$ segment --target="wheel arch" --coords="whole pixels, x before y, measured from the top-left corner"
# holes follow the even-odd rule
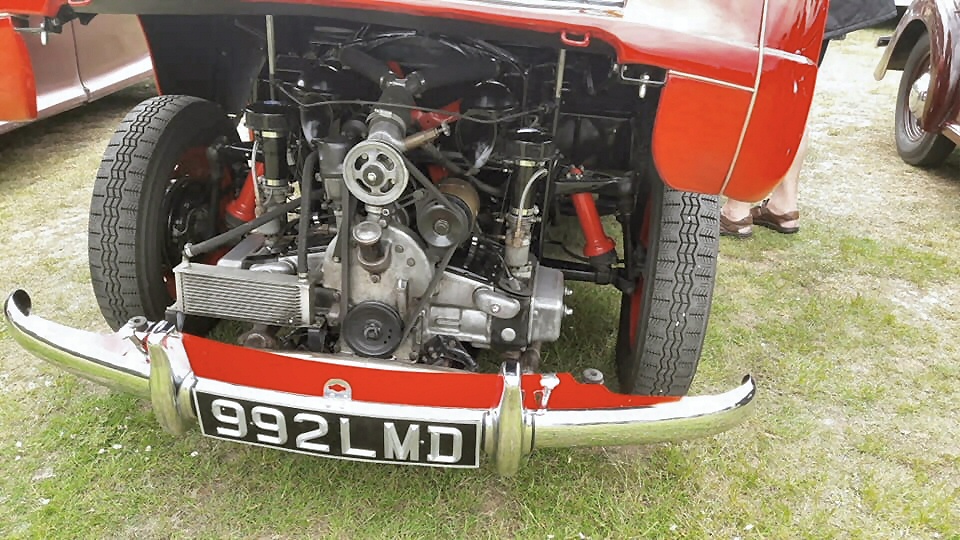
[[[243,26],[242,18],[211,15],[141,15],[140,19],[152,58],[157,85],[161,94],[189,95],[213,101],[229,114],[238,114],[251,99],[254,81],[263,68],[266,58],[264,38],[259,33],[261,22]]]
[[[948,0],[916,0],[906,11],[875,71],[875,78],[880,81],[888,70],[903,70],[911,51],[921,39],[931,39],[931,84],[921,124],[924,129],[931,132],[939,132],[944,124],[955,118],[960,110],[960,62],[954,56],[954,48],[960,38],[960,20],[957,16],[953,2]]]

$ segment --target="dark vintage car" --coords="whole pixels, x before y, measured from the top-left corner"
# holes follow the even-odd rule
[[[4,133],[35,119],[48,117],[97,99],[118,90],[149,78],[152,73],[152,63],[138,18],[127,15],[112,15],[97,17],[85,24],[77,20],[64,24],[58,33],[39,32],[43,19],[39,16],[14,16],[0,14],[0,133]],[[24,33],[17,28],[38,30],[32,33]]]
[[[768,192],[794,161],[813,95],[827,11],[826,0],[278,0],[274,1],[0,0],[0,10],[60,19],[137,13],[151,49],[160,95],[139,104],[119,125],[93,182],[88,258],[94,292],[112,335],[70,329],[38,316],[27,291],[13,291],[4,308],[11,335],[28,351],[80,376],[151,400],[159,424],[176,435],[195,425],[210,437],[341,459],[475,468],[486,453],[502,474],[514,474],[535,448],[636,444],[709,435],[736,425],[752,407],[756,387],[749,376],[725,393],[688,396],[704,344],[716,273],[719,231],[718,194],[755,201]],[[582,374],[556,373],[555,356],[541,359],[541,351],[577,324],[568,307],[571,281],[615,289],[620,297],[620,322],[611,325],[612,358],[596,358]],[[559,246],[563,215],[578,223],[583,247]],[[230,344],[205,337],[220,319],[241,326]],[[254,140],[241,143],[235,129],[242,117]]]
[[[955,0],[915,0],[905,11],[892,37],[882,39],[880,44],[887,44],[874,76],[880,81],[890,69],[902,71],[896,103],[894,132],[897,151],[905,162],[916,166],[933,167],[942,163],[960,142],[960,59],[957,55],[957,44],[960,37],[960,18]]]

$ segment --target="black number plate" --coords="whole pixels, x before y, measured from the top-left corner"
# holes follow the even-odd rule
[[[197,390],[194,395],[202,432],[206,436],[333,458],[446,467],[475,467],[479,465],[480,422],[454,423],[379,418],[305,409],[284,405],[260,403],[240,398],[217,395]]]

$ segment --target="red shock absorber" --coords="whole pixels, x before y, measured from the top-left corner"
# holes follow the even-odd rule
[[[233,227],[242,223],[255,219],[256,200],[255,199],[255,180],[252,171],[248,175],[240,192],[236,199],[229,202],[226,206],[226,218],[228,226]],[[263,174],[264,169],[262,163],[256,163],[257,174]]]
[[[613,240],[606,235],[592,193],[576,193],[571,196],[585,239],[585,244],[583,250],[584,255],[596,266],[608,267],[616,260],[615,244]]]

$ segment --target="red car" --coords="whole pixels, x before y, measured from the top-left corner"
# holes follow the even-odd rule
[[[906,163],[923,167],[934,167],[943,163],[960,141],[960,112],[957,87],[960,83],[959,67],[955,63],[956,40],[960,34],[960,19],[955,2],[946,0],[914,0],[902,16],[893,37],[881,40],[888,43],[875,74],[877,80],[881,80],[888,70],[902,71],[895,111],[894,135],[898,153]]]
[[[94,100],[135,83],[148,79],[152,72],[152,64],[138,18],[127,15],[109,15],[92,19],[86,25],[76,20],[59,26],[57,33],[39,33],[43,18],[39,16],[20,16],[0,15],[0,111],[4,112],[0,121],[0,133],[6,132],[36,118],[45,118]],[[36,29],[36,33],[23,33],[28,29]]]
[[[725,394],[686,397],[701,354],[711,304],[718,250],[719,194],[752,201],[767,193],[793,162],[812,98],[826,16],[826,1],[712,0],[515,0],[351,0],[162,2],[147,0],[0,0],[0,9],[64,19],[114,13],[139,14],[163,95],[139,104],[118,127],[94,184],[88,239],[94,292],[115,335],[99,335],[64,327],[36,316],[27,292],[14,291],[4,307],[11,334],[28,350],[83,377],[150,399],[160,424],[173,434],[198,424],[207,436],[327,457],[450,467],[477,467],[484,452],[503,474],[514,473],[534,448],[647,443],[710,435],[739,423],[752,405],[756,387],[749,377]],[[617,289],[622,297],[614,361],[619,387],[609,389],[597,368],[575,376],[541,364],[540,351],[575,323],[565,302],[574,280]],[[559,216],[577,216],[584,238],[581,252],[556,244]],[[203,337],[219,319],[243,323],[237,346]],[[481,356],[499,358],[499,373],[479,370]],[[253,142],[240,143],[235,127],[242,116]]]

